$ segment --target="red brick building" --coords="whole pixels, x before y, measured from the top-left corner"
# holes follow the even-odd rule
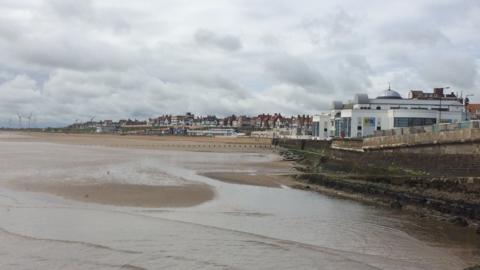
[[[475,120],[480,120],[480,104],[468,104],[467,107],[467,111],[468,111],[470,115],[470,119]]]

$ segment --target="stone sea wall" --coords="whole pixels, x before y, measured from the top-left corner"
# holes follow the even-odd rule
[[[379,148],[374,151],[366,151],[344,150],[351,148],[358,148],[362,141],[356,140],[346,140],[329,142],[319,141],[278,140],[273,142],[285,151],[294,153],[297,158],[298,168],[301,172],[297,180],[310,188],[320,187],[363,196],[396,208],[411,208],[423,210],[450,219],[455,223],[463,226],[467,224],[480,222],[480,155],[466,149],[477,147],[478,141],[465,141],[464,143],[419,145],[415,147],[399,147]]]
[[[480,128],[467,128],[469,129],[464,129],[431,133],[405,134],[389,136],[371,137],[363,139],[363,143],[362,148],[366,151],[371,151],[389,149],[412,148],[414,151],[416,148],[435,147],[440,150],[444,149],[445,153],[458,154],[480,154]],[[470,147],[462,147],[462,145],[467,145]],[[445,147],[437,147],[442,145]]]

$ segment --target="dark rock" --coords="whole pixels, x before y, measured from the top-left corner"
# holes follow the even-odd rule
[[[420,218],[426,218],[426,214],[422,213],[419,213],[418,216]]]
[[[476,233],[479,234],[480,234],[480,226],[478,226],[476,230]]]
[[[461,217],[456,217],[452,218],[448,221],[451,223],[458,226],[464,227],[468,226],[468,222],[465,218]]]
[[[480,265],[476,265],[478,266],[468,267],[470,268],[466,268],[463,270],[480,270]]]
[[[391,201],[390,207],[396,209],[400,209],[404,206],[398,201],[393,201],[392,203]]]
[[[306,188],[304,189],[310,189],[312,188],[308,185],[304,187]]]

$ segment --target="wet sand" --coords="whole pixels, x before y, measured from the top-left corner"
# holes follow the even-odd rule
[[[41,134],[4,137],[0,132],[0,239],[0,269],[17,269],[23,266],[34,269],[119,269],[132,266],[147,269],[171,268],[186,269],[408,269],[416,270],[431,269],[453,270],[460,269],[480,262],[480,244],[474,233],[466,234],[464,230],[449,224],[402,214],[403,212],[290,188],[268,188],[281,186],[292,171],[292,163],[280,161],[273,151],[247,147],[234,139],[221,145],[242,145],[233,147],[212,148],[218,143],[212,138],[167,138],[163,137]],[[210,145],[211,150],[195,150],[195,144]],[[172,149],[169,144],[189,145]]]
[[[215,195],[213,188],[209,185],[192,183],[186,185],[170,186],[136,185],[116,183],[93,183],[89,184],[79,183],[50,181],[49,183],[29,182],[12,182],[7,186],[19,190],[46,193],[77,201],[121,206],[144,207],[191,207],[213,199]],[[269,140],[256,138],[216,137],[151,136],[126,136],[102,134],[60,134],[38,133],[2,133],[0,139],[5,141],[24,142],[44,142],[65,144],[137,149],[171,149],[176,151],[215,152],[260,152],[271,149],[264,146],[270,146]],[[259,172],[253,174],[249,172],[208,172],[199,174],[222,182],[278,188],[282,185],[292,186],[294,183],[290,176],[270,174],[272,170],[276,171],[281,170],[285,172],[292,171],[292,163],[277,161],[257,164],[253,163],[247,165],[258,168]]]
[[[83,202],[136,207],[191,207],[209,201],[215,197],[215,191],[211,186],[204,184],[191,183],[183,185],[173,186],[137,185],[118,183],[79,183],[59,181],[41,182],[21,182],[10,182],[7,186],[16,190],[47,193],[52,195]],[[143,149],[166,149],[178,151],[211,152],[259,152],[271,149],[265,147],[270,145],[269,141],[265,139],[227,137],[195,137],[173,136],[128,136],[101,134],[73,134],[39,133],[7,133],[0,133],[1,141],[24,142],[42,142],[91,146],[100,146],[116,148]],[[226,182],[273,187],[280,187],[280,183],[284,184],[288,180],[279,176],[257,175],[250,175],[246,173],[235,173],[226,172],[222,173],[206,173],[205,176]]]
[[[38,183],[12,182],[7,186],[20,191],[41,192],[69,199],[84,202],[121,206],[161,208],[162,207],[190,207],[207,201],[213,199],[215,195],[214,190],[210,186],[203,184],[191,184],[179,186],[158,186],[131,184],[111,183],[87,184],[83,183],[79,184],[73,183],[57,183],[53,182],[47,183]]]
[[[22,142],[45,142],[61,144],[92,146],[101,146],[119,148],[148,149],[165,149],[179,151],[210,152],[250,152],[271,151],[273,147],[269,139],[261,138],[237,137],[206,137],[184,136],[149,136],[127,135],[128,136],[105,134],[75,134],[53,133],[38,133],[40,132],[24,133],[5,132],[0,134],[1,141]]]
[[[209,172],[201,174],[204,176],[224,182],[229,183],[258,186],[271,187],[278,188],[282,186],[291,186],[295,184],[291,176],[285,175],[259,174],[254,174],[246,172]]]

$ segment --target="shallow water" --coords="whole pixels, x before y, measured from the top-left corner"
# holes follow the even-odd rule
[[[272,188],[230,184],[199,176],[199,172],[218,170],[253,171],[261,169],[249,164],[256,162],[266,162],[276,157],[272,154],[240,153],[211,153],[111,148],[96,146],[79,146],[34,142],[0,142],[0,269],[193,269],[461,269],[480,260],[478,236],[468,231],[428,219],[414,218],[401,212],[326,196],[316,193],[285,188]],[[1,185],[13,179],[36,181],[80,181],[86,179],[100,183],[113,182],[154,185],[181,185],[191,180],[213,185],[216,195],[214,200],[189,208],[143,208],[123,207],[77,202],[42,193],[13,191]]]

